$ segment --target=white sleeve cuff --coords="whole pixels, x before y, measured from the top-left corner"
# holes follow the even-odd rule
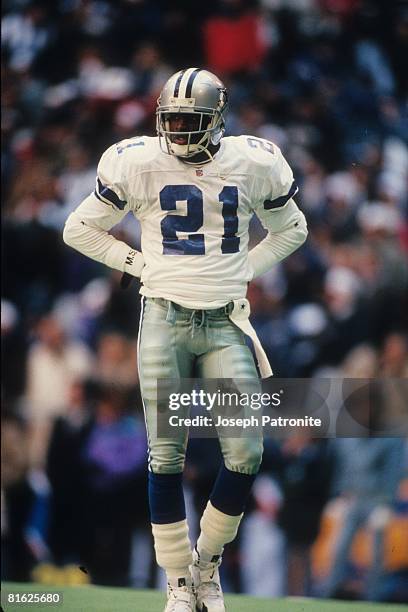
[[[132,275],[140,278],[143,268],[145,264],[144,259],[142,253],[134,249],[130,248],[128,251],[125,261],[124,271]]]

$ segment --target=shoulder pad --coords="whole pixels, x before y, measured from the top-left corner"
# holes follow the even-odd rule
[[[281,152],[278,146],[271,142],[265,139],[248,135],[243,135],[236,138],[240,150],[244,156],[259,165],[264,166],[269,168],[275,164],[281,155]]]
[[[115,144],[116,151],[119,157],[131,161],[132,164],[143,164],[148,161],[152,160],[160,153],[160,149],[157,137],[151,137],[141,136],[122,140]]]

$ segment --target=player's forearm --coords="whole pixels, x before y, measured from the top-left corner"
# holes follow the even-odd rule
[[[297,249],[305,242],[308,232],[305,217],[299,210],[297,218],[291,222],[289,227],[280,232],[273,233],[269,231],[267,236],[253,249],[249,253],[249,262],[250,266],[253,271],[253,279],[265,273],[277,263],[281,261],[287,257]]]
[[[144,262],[143,255],[129,246],[125,242],[118,240],[103,229],[90,226],[83,220],[78,212],[74,211],[68,218],[64,228],[63,237],[65,243],[85,255],[114,269],[129,273],[134,276],[140,277]]]

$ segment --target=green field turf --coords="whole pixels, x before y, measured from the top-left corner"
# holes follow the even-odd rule
[[[163,612],[165,597],[163,592],[153,591],[84,586],[61,587],[61,589],[34,584],[10,583],[2,583],[2,609],[6,612],[26,612],[31,609],[40,612],[55,610],[63,612]],[[408,610],[408,606],[347,602],[338,602],[323,600],[296,598],[274,599],[262,599],[236,595],[227,595],[226,600],[228,612],[397,612]],[[63,594],[63,603],[58,605],[24,604],[11,604],[6,601],[8,592],[51,592],[61,590]]]

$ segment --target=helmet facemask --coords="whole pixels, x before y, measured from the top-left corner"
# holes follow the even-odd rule
[[[157,120],[157,131],[161,147],[164,152],[186,160],[204,152],[208,157],[208,162],[213,158],[208,148],[212,145],[218,145],[225,131],[223,112],[225,111],[227,99],[225,89],[219,89],[220,94],[219,101],[216,108],[200,107],[194,106],[194,99],[188,99],[172,98],[167,106],[161,105],[161,96],[158,100],[158,105],[156,114]],[[181,119],[176,130],[177,119]],[[183,122],[182,129],[178,129]]]

